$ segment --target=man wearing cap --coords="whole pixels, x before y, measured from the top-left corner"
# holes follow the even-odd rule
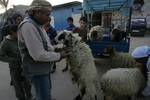
[[[132,53],[132,57],[139,63],[143,64],[147,66],[147,75],[148,73],[147,77],[148,75],[147,85],[144,90],[143,93],[144,97],[145,95],[145,100],[150,100],[150,47],[146,46],[139,46],[141,47],[137,47]]]
[[[19,26],[18,31],[18,40],[19,48],[21,53],[23,70],[26,77],[28,77],[31,81],[35,89],[36,95],[36,99],[39,100],[52,100],[51,97],[50,89],[51,89],[50,70],[54,63],[54,62],[59,61],[69,55],[68,50],[69,49],[65,49],[65,51],[57,52],[54,51],[55,48],[51,45],[49,38],[43,26],[49,19],[50,14],[52,9],[52,5],[47,1],[43,0],[33,0],[28,11],[28,13],[29,17],[25,18],[21,23]]]

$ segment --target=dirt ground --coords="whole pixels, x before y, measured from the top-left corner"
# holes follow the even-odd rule
[[[73,100],[73,98],[80,92],[75,84],[72,84],[71,78],[68,71],[64,73],[61,71],[65,66],[65,60],[61,61],[62,62],[57,63],[57,69],[55,73],[51,75],[52,85],[52,94],[53,98],[56,98],[56,100]],[[9,73],[8,64],[0,62],[0,100],[10,100],[11,97],[11,100],[17,100],[15,96],[14,88],[13,87],[9,85],[10,81],[10,77]],[[146,32],[148,33],[144,36],[146,37],[131,37],[130,52],[130,54],[133,50],[135,48],[139,46],[146,45],[150,46],[150,32]],[[95,59],[95,64],[96,62],[97,69],[99,73],[99,77],[100,79],[101,75],[109,69],[111,69],[110,68],[106,62],[107,62],[105,59],[105,62],[99,59]],[[98,100],[103,100],[103,95],[101,91],[99,94]],[[119,98],[115,100],[127,100],[123,97]],[[137,99],[140,100],[144,100],[142,99]],[[105,63],[102,63],[103,62]]]

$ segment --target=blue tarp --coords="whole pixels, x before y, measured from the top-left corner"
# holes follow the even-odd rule
[[[87,12],[92,11],[109,11],[118,10],[122,8],[130,8],[132,6],[133,2],[133,0],[84,0],[83,3],[83,7],[84,11],[89,11]]]

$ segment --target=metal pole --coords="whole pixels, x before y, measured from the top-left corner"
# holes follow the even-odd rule
[[[131,24],[132,12],[132,7],[130,7],[129,14],[129,21],[128,21],[129,23],[129,27],[127,31],[127,32],[131,32]]]

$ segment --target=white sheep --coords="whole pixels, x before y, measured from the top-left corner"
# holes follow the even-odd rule
[[[128,53],[120,53],[115,50],[112,46],[108,46],[110,47],[106,48],[106,53],[108,53],[110,57],[110,66],[113,68],[134,68],[132,67],[136,66],[136,62],[134,58]]]
[[[83,42],[81,42],[81,38],[78,35],[74,34],[71,33],[67,31],[63,31],[56,37],[56,41],[62,41],[63,39],[63,43],[68,47],[70,47],[72,48],[72,52],[70,56],[67,59],[68,62],[70,66],[69,65],[70,72],[72,76],[72,80],[76,83],[77,83],[80,89],[81,93],[81,94],[76,97],[75,100],[82,100],[85,96],[87,99],[85,100],[97,100],[96,93],[97,93],[98,83],[97,76],[98,76],[96,67],[94,63],[94,59],[92,55],[91,51],[88,45]]]
[[[113,100],[113,97],[118,96],[128,96],[128,97],[132,96],[136,96],[140,93],[141,93],[144,88],[146,84],[146,80],[145,73],[146,72],[145,68],[139,67],[135,68],[122,68],[112,69],[108,71],[102,76],[101,83],[101,87],[103,91],[105,96],[105,100]]]
[[[92,27],[89,33],[88,34],[89,39],[93,41],[93,40],[97,40],[101,41],[103,38],[104,28],[101,27],[103,26],[98,25],[93,27]]]

